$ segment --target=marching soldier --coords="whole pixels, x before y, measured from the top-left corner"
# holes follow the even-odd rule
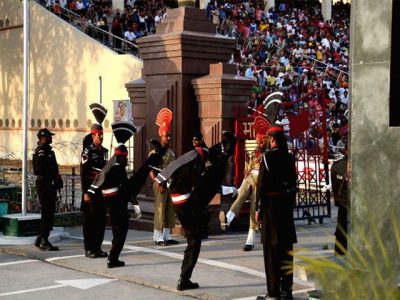
[[[128,201],[132,202],[134,206],[134,210],[137,218],[141,218],[141,211],[135,197],[140,191],[150,171],[150,167],[147,165],[151,165],[160,158],[155,154],[150,156],[147,160],[145,165],[140,168],[132,177],[128,179],[126,171],[128,151],[124,143],[136,132],[136,128],[131,124],[126,122],[112,123],[113,132],[119,144],[115,149],[114,154],[96,177],[88,192],[94,195],[100,191],[104,199],[107,210],[110,216],[113,235],[112,244],[107,263],[107,268],[112,268],[121,267],[125,265],[124,261],[119,260],[119,256],[123,248],[125,242],[128,229],[129,214],[127,207]]]
[[[153,238],[156,245],[169,245],[178,244],[178,241],[172,239],[170,234],[171,229],[175,227],[175,214],[172,205],[171,196],[169,192],[166,188],[166,186],[158,184],[155,179],[157,175],[157,171],[153,169],[150,173],[150,177],[153,182],[153,189],[155,197],[154,202],[154,233]],[[169,131],[172,118],[172,113],[168,108],[164,108],[158,113],[156,123],[159,127],[158,131],[162,148],[162,158],[160,163],[156,167],[159,169],[165,169],[175,158],[175,154],[170,147],[170,141],[171,139]],[[149,154],[150,155],[155,153],[153,149]]]
[[[108,157],[108,150],[102,146],[103,138],[103,130],[102,123],[106,116],[107,110],[101,104],[95,103],[89,106],[97,122],[93,123],[89,135],[84,138],[84,149],[81,155],[81,161],[80,168],[82,192],[81,210],[83,211],[84,220],[83,225],[83,234],[84,240],[85,256],[90,258],[107,257],[107,253],[102,251],[101,246],[104,238],[106,211],[103,198],[100,193],[94,194],[89,193],[88,190],[96,176],[106,164]]]
[[[293,299],[292,295],[293,279],[293,244],[297,242],[295,227],[293,216],[293,207],[295,202],[297,189],[297,177],[294,157],[288,151],[283,126],[274,124],[270,126],[267,132],[269,139],[269,144],[270,150],[264,153],[260,168],[257,184],[257,208],[256,219],[261,222],[264,259],[264,264],[266,273],[268,294],[265,298],[269,297],[280,299]]]
[[[43,250],[54,251],[58,251],[59,249],[51,244],[48,239],[51,230],[54,224],[54,218],[57,196],[57,190],[63,188],[63,182],[59,172],[55,154],[51,146],[53,133],[51,133],[47,128],[43,128],[38,131],[37,136],[39,140],[38,145],[33,156],[33,163],[34,173],[36,176],[36,187],[41,209],[41,216],[39,234],[35,241],[35,246]]]
[[[198,259],[205,227],[203,223],[208,221],[205,209],[221,187],[221,183],[224,177],[228,163],[229,158],[233,153],[236,137],[232,134],[228,132],[224,132],[223,141],[208,150],[202,147],[197,147],[193,150],[186,153],[173,162],[158,175],[155,180],[160,184],[164,184],[168,179],[174,209],[181,224],[188,244],[184,252],[184,257],[182,263],[180,277],[176,288],[180,291],[199,288],[199,284],[191,281],[191,276]],[[208,168],[205,164],[208,159]]]
[[[243,181],[238,191],[238,195],[227,214],[222,211],[220,213],[221,229],[226,230],[226,225],[229,226],[232,221],[240,212],[242,206],[246,200],[250,198],[250,225],[246,242],[242,249],[244,251],[250,251],[254,249],[255,237],[256,231],[258,230],[259,224],[255,218],[256,196],[257,181],[263,152],[266,148],[267,138],[266,134],[269,124],[265,118],[259,116],[255,118],[253,127],[255,128],[257,147],[254,152],[247,167]]]

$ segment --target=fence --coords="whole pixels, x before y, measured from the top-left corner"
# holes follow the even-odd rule
[[[73,166],[74,167],[62,167],[60,172],[64,182],[64,187],[58,191],[57,195],[56,212],[70,212],[80,210],[81,194],[81,185],[79,172],[77,173],[77,167]],[[0,195],[1,198],[9,202],[9,213],[16,213],[21,211],[21,189],[22,171],[20,167],[16,166],[12,167],[0,168],[0,185],[4,187],[9,187],[9,192],[6,194]],[[35,185],[35,177],[32,173],[28,173],[28,199],[27,208],[28,212],[36,213],[40,211],[40,207]]]

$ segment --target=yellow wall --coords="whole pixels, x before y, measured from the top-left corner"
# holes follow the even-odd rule
[[[104,126],[106,130],[104,146],[110,147],[112,115],[112,99],[129,99],[124,83],[141,77],[142,61],[131,55],[118,55],[31,1],[30,66],[30,78],[29,149],[33,150],[36,145],[36,133],[38,128],[46,126],[57,135],[52,140],[60,164],[78,164],[82,138],[88,131],[92,115],[88,107],[90,103],[99,101],[99,76],[102,76],[103,96],[103,103],[109,110]],[[22,130],[20,125],[22,120],[23,74],[23,29],[20,27],[7,30],[0,30],[0,158],[12,154],[14,158],[22,156]],[[10,26],[22,25],[22,2],[15,0],[0,0],[0,19],[10,18]],[[37,124],[40,119],[41,125]]]

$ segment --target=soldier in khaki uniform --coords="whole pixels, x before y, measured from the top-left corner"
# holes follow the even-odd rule
[[[257,117],[253,125],[256,132],[256,137],[257,147],[252,154],[249,162],[246,168],[245,176],[238,191],[238,195],[225,217],[225,213],[221,211],[220,215],[221,227],[224,230],[240,212],[242,206],[247,199],[250,199],[250,225],[247,239],[242,251],[250,251],[254,249],[255,234],[258,229],[259,225],[255,218],[256,196],[256,189],[258,176],[262,154],[266,147],[267,142],[266,131],[269,125],[267,121],[262,117]]]
[[[166,186],[159,184],[154,180],[158,173],[153,169],[150,173],[150,177],[153,181],[153,189],[155,197],[154,204],[154,232],[153,239],[157,245],[169,245],[178,244],[178,241],[172,239],[170,234],[171,230],[175,225],[175,213],[172,204],[171,196]],[[156,167],[160,169],[166,168],[175,158],[175,154],[170,147],[170,141],[171,139],[169,131],[170,123],[172,119],[172,112],[166,108],[162,108],[158,114],[156,122],[159,128],[160,143],[162,147],[161,152],[162,159]],[[155,153],[155,149],[148,154],[150,155]]]

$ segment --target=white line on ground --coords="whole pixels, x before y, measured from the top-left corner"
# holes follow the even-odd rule
[[[16,291],[13,292],[3,293],[0,294],[0,297],[13,295],[27,293],[44,290],[60,288],[60,287],[64,287],[66,285],[60,284],[56,285],[55,285],[38,288],[29,289]]]
[[[0,297],[13,295],[34,292],[44,290],[54,289],[68,286],[84,290],[86,290],[96,286],[117,280],[118,279],[116,279],[91,278],[93,279],[85,279],[69,280],[65,280],[55,281],[59,285],[54,285],[36,288],[16,291],[3,293],[0,294]]]
[[[49,262],[65,259],[74,258],[83,257],[86,255],[70,255],[72,256],[67,256],[53,257],[45,259],[45,261]]]
[[[231,270],[237,271],[258,277],[265,278],[265,273],[245,267],[235,265],[214,260],[199,258],[198,261],[200,263]],[[127,249],[139,252],[151,253],[165,256],[176,259],[181,260],[183,259],[183,254],[180,254],[152,248],[148,248],[140,246],[125,245],[123,249]],[[306,286],[311,288],[315,288],[313,283],[304,281],[294,277],[294,283]],[[102,244],[112,244],[106,241]],[[207,241],[211,243],[215,241]],[[56,259],[62,259],[61,257]],[[52,258],[53,260],[56,258]]]
[[[31,259],[27,260],[23,260],[11,262],[4,263],[0,263],[0,267],[2,266],[13,265],[18,264],[29,263],[33,262],[37,262],[40,260],[36,260]]]

